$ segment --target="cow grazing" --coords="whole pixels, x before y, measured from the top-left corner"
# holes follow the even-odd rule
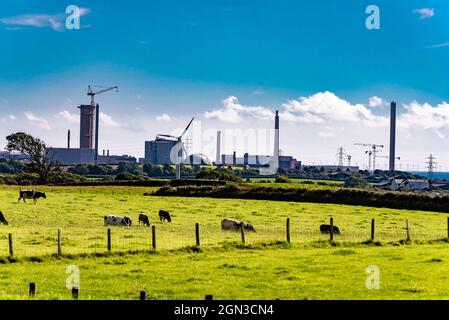
[[[123,217],[119,216],[109,215],[108,216],[104,216],[104,224],[105,226],[109,225],[118,226],[129,226],[129,228],[132,224],[132,220],[131,218],[127,216]]]
[[[242,222],[240,222],[230,219],[224,219],[223,221],[222,219],[221,226],[222,230],[240,231]],[[248,223],[243,222],[243,224],[244,230],[249,231],[256,232],[255,228],[250,224]]]
[[[146,214],[142,213],[140,213],[138,218],[139,220],[139,225],[143,224],[145,226],[150,226],[150,222],[149,218]]]
[[[5,218],[2,212],[0,210],[0,224],[8,225],[8,222]]]
[[[23,202],[26,203],[25,199],[32,199],[34,200],[34,204],[36,204],[39,198],[46,198],[46,194],[42,192],[33,190],[20,190],[20,192],[18,202],[23,199]]]
[[[330,233],[331,229],[331,225],[327,224],[324,224],[320,225],[320,232],[323,233]],[[334,225],[333,228],[333,233],[336,234],[340,234],[340,231],[338,227]]]
[[[170,213],[164,210],[160,210],[159,213],[160,221],[164,222],[166,219],[168,222],[172,222],[172,221]]]

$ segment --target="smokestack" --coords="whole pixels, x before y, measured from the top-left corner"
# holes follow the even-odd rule
[[[216,156],[216,165],[220,165],[221,163],[221,131],[217,131],[217,139]]]
[[[274,165],[277,169],[279,166],[279,119],[278,110],[276,110],[275,121],[275,132],[274,151]]]
[[[236,151],[234,151],[233,154],[233,160],[232,161],[234,167],[236,164]]]
[[[105,156],[105,152],[106,152],[104,148],[102,154],[104,156]]]
[[[71,137],[71,132],[69,128],[67,135],[67,149],[70,149]]]
[[[396,104],[395,102],[391,102],[390,117],[390,141],[389,162],[389,171],[391,172],[395,171],[395,148],[396,120]]]
[[[109,153],[109,148],[107,151],[107,155],[109,158],[110,151]]]
[[[82,105],[78,107],[80,110],[80,148],[87,149],[93,149],[93,129],[94,123],[93,123],[95,107],[90,105]]]
[[[99,134],[99,114],[100,116],[99,110],[99,106],[97,103],[96,108],[96,112],[95,121],[96,119],[95,128],[95,163],[97,166],[98,162],[98,152]]]

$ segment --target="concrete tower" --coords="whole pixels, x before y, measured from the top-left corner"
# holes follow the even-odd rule
[[[100,115],[99,106],[100,105],[96,104],[96,108],[95,123],[95,161],[95,165],[98,165],[98,157],[99,139],[99,127]]]
[[[95,106],[89,105],[82,105],[78,107],[80,110],[80,149],[93,149],[93,138],[94,120],[94,116]]]
[[[391,102],[390,115],[390,137],[389,164],[389,171],[391,172],[395,171],[395,158],[396,128],[396,104],[395,102]]]
[[[216,154],[216,165],[220,165],[221,163],[221,131],[217,131],[217,137]]]
[[[275,131],[274,150],[274,155],[273,164],[276,169],[279,168],[279,117],[278,112],[276,109],[275,122]]]

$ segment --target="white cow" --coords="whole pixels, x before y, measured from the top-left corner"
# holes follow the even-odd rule
[[[231,219],[224,219],[223,221],[222,219],[221,226],[222,230],[228,230],[237,231],[241,230],[241,223],[243,222],[239,222]],[[256,231],[254,227],[250,224],[246,223],[243,224],[245,230],[254,232]]]
[[[128,216],[123,217],[119,216],[109,215],[108,216],[104,216],[104,225],[126,226],[131,226],[132,224],[132,219]]]

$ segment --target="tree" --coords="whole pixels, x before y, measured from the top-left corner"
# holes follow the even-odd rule
[[[27,171],[39,174],[39,179],[41,183],[46,183],[50,172],[57,164],[49,153],[49,150],[46,145],[45,142],[28,134],[21,132],[19,132],[6,136],[7,143],[6,149],[10,152],[15,151],[19,152],[26,156],[30,162],[26,167]]]

